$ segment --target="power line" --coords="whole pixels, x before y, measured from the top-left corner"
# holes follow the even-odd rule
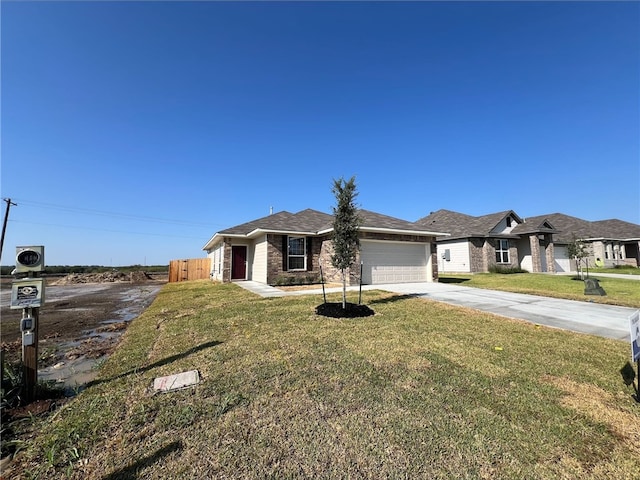
[[[82,226],[72,225],[66,225],[46,223],[22,221],[18,220],[11,220],[10,223],[15,223],[35,225],[77,229],[84,230],[90,230],[107,232],[114,233],[120,233],[137,235],[165,237],[180,238],[201,240],[205,237],[184,236],[178,235],[163,234],[143,232],[137,232],[116,230]]]
[[[209,227],[216,226],[216,224],[211,223],[189,222],[182,220],[168,219],[139,215],[126,214],[117,212],[112,212],[101,210],[90,209],[71,206],[59,205],[41,202],[20,199],[20,204],[26,206],[36,207],[44,209],[63,211],[71,213],[81,213],[81,214],[116,218],[133,220],[186,226]]]

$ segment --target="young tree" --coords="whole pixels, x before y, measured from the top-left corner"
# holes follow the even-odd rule
[[[589,256],[589,251],[586,245],[573,234],[572,242],[567,245],[567,250],[569,257],[576,261],[576,267],[580,278],[583,278],[582,271],[582,263],[583,259]]]
[[[346,310],[346,282],[348,272],[351,266],[355,261],[359,246],[358,230],[361,222],[360,221],[355,203],[355,198],[358,194],[356,188],[354,176],[348,182],[342,178],[335,180],[332,190],[336,198],[337,204],[333,209],[334,216],[333,231],[333,242],[334,252],[331,258],[332,264],[336,269],[340,270],[343,284],[343,298],[342,307]]]

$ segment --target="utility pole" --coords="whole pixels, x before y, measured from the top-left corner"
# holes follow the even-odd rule
[[[0,260],[1,260],[6,230],[8,219],[10,208],[10,206],[17,206],[17,204],[13,202],[12,202],[10,198],[6,198],[4,199],[3,199],[7,204],[4,218],[1,236],[0,243]]]

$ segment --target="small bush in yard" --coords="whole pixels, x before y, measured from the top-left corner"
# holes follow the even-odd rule
[[[489,268],[489,273],[505,274],[528,273],[528,271],[519,267],[495,265],[491,265]]]
[[[638,267],[631,265],[624,264],[622,265],[614,265],[614,267],[613,268],[618,270],[627,269],[632,269],[634,270],[638,268]]]

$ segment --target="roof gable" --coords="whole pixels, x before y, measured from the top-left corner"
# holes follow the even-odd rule
[[[458,237],[465,236],[465,232],[468,230],[468,226],[472,223],[475,217],[457,212],[442,209],[435,212],[431,212],[428,216],[422,218],[415,222],[415,224],[422,228],[431,229],[450,233],[452,237]]]
[[[511,217],[518,223],[522,223],[522,219],[511,210],[489,214],[481,216],[472,216],[448,210],[439,210],[414,222],[418,225],[425,228],[431,228],[450,233],[452,238],[475,237],[483,237],[492,233],[506,217]],[[499,234],[502,232],[493,232]]]

